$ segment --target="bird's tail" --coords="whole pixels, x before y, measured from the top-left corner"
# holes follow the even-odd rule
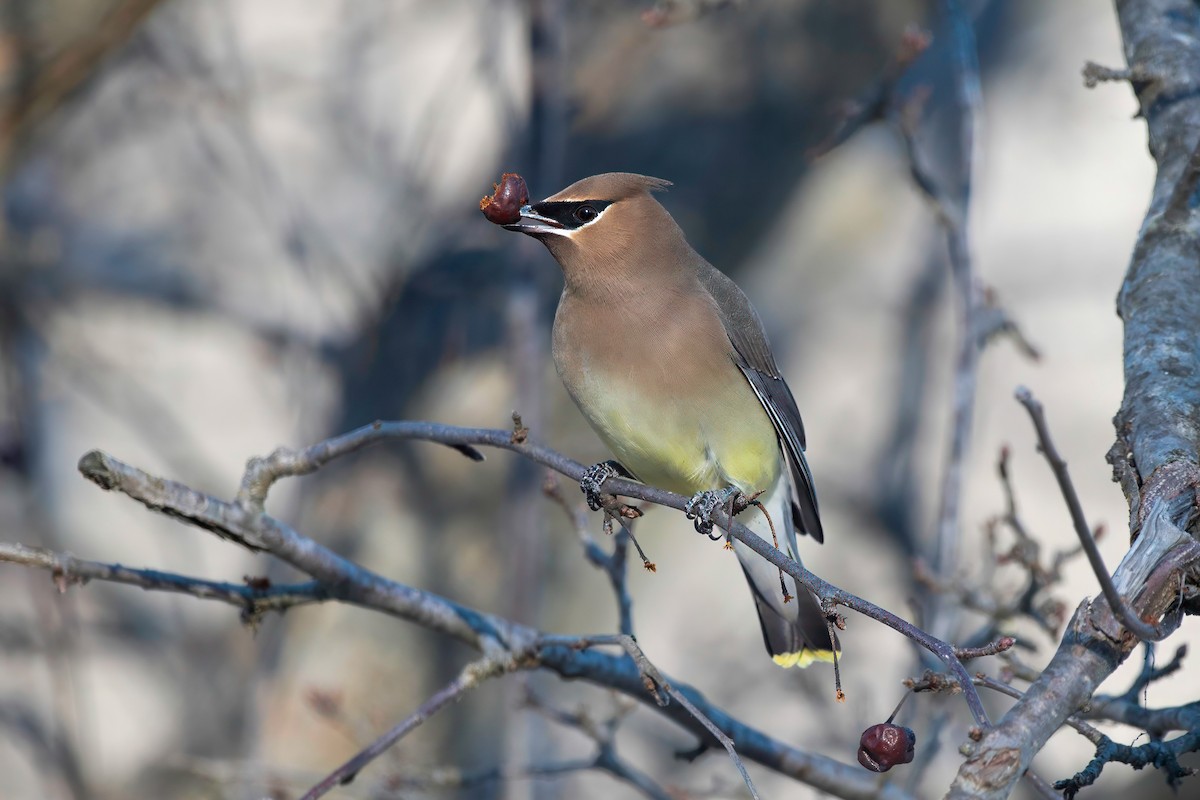
[[[741,542],[734,540],[733,547],[752,591],[766,647],[775,663],[783,667],[805,667],[816,661],[833,661],[836,639],[831,639],[825,617],[816,598],[806,588],[797,585],[793,578],[780,570]],[[786,478],[782,478],[772,491],[760,499],[764,508],[750,507],[737,518],[767,542],[772,542],[772,533],[768,518],[774,525],[779,548],[798,562]]]

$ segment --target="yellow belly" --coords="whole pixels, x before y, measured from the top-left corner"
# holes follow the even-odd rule
[[[683,494],[734,486],[748,494],[771,488],[781,471],[781,456],[776,432],[749,385],[743,381],[710,387],[700,396],[648,397],[636,387],[615,382],[588,381],[586,386],[568,388],[586,417],[617,458],[643,482]]]

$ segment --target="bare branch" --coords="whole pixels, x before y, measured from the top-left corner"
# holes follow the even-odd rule
[[[1123,82],[1144,81],[1149,77],[1141,66],[1135,64],[1133,68],[1110,68],[1091,61],[1087,61],[1082,71],[1085,87],[1094,88],[1103,82]]]
[[[1012,636],[1003,636],[984,646],[968,648],[956,648],[956,654],[959,659],[964,661],[998,654],[1006,651],[1013,647],[1018,641]]]
[[[943,674],[927,671],[918,679],[907,679],[902,683],[914,693],[930,692],[947,693],[961,692],[963,686],[955,679]],[[1004,682],[998,681],[979,672],[972,679],[973,684],[1019,700],[1024,697],[1024,693]],[[1104,737],[1100,731],[1072,715],[1063,722],[1074,729],[1094,744],[1099,744]]]
[[[1137,701],[1138,697],[1150,684],[1173,674],[1182,667],[1182,661],[1186,657],[1188,649],[1186,644],[1178,647],[1171,660],[1165,665],[1161,667],[1155,667],[1154,660],[1156,649],[1153,643],[1144,643],[1145,654],[1143,668],[1131,686],[1117,699],[1132,701]],[[1098,696],[1098,700],[1104,696]]]
[[[335,554],[253,506],[274,481],[292,469],[308,470],[307,458],[331,459],[386,439],[420,439],[451,445],[484,445],[514,451],[579,481],[586,468],[559,453],[527,441],[515,441],[510,430],[472,429],[413,422],[377,422],[295,454],[282,449],[268,459],[251,459],[243,485],[245,503],[227,502],[149,474],[96,450],[80,461],[81,472],[103,488],[119,491],[155,510],[257,549],[267,550],[311,576],[326,587],[329,597],[394,615],[459,639],[488,655],[498,652],[524,669],[547,668],[566,678],[578,678],[619,691],[643,702],[651,701],[641,673],[633,660],[546,642],[538,631],[497,616],[466,608],[439,596],[391,581]],[[696,690],[670,682],[698,711],[737,744],[740,755],[827,792],[852,800],[900,800],[909,796],[902,788],[889,784],[882,787],[856,767],[792,748],[738,721],[708,702]],[[891,614],[822,581],[726,516],[717,522],[727,524],[735,536],[832,602],[868,613],[935,649],[946,662],[965,674],[950,645],[941,642]],[[683,510],[688,498],[621,479],[608,479],[606,490]],[[705,737],[713,735],[681,702],[660,711],[685,728]],[[611,497],[612,509],[620,514],[620,503]]]
[[[625,635],[582,637],[565,640],[561,637],[547,637],[544,641],[549,644],[563,645],[584,648],[600,645],[618,645],[625,651],[637,666],[647,690],[653,694],[660,706],[666,706],[670,698],[681,704],[724,748],[738,770],[753,799],[759,800],[759,796],[741,758],[736,751],[733,740],[718,727],[693,703],[682,693],[672,687],[641,649],[632,636]]]
[[[483,681],[512,670],[514,666],[510,660],[491,654],[465,667],[455,679],[434,694],[410,715],[324,778],[305,793],[300,800],[316,800],[338,786],[350,783],[364,767],[451,702],[457,699]]]
[[[1143,641],[1161,641],[1176,630],[1183,616],[1182,604],[1178,605],[1176,615],[1160,624],[1148,624],[1137,617],[1126,601],[1120,596],[1106,567],[1087,522],[1077,493],[1067,471],[1067,464],[1056,449],[1050,436],[1043,407],[1026,387],[1019,387],[1016,392],[1016,398],[1028,411],[1037,432],[1039,448],[1051,466],[1069,511],[1075,531],[1110,607],[1124,626]]]
[[[1095,757],[1085,768],[1070,779],[1056,782],[1054,788],[1062,792],[1065,799],[1070,800],[1084,787],[1093,784],[1099,777],[1105,765],[1112,762],[1125,763],[1138,770],[1148,765],[1153,765],[1163,772],[1169,786],[1176,790],[1182,778],[1195,774],[1196,770],[1184,767],[1177,762],[1180,755],[1200,751],[1200,731],[1193,731],[1168,742],[1151,742],[1137,747],[1116,743],[1106,736],[1098,746]]]
[[[971,19],[957,0],[945,0],[944,15],[951,40],[954,83],[958,108],[960,162],[957,169],[958,187],[950,198],[934,194],[931,198],[943,211],[940,216],[945,231],[951,271],[957,291],[958,350],[955,362],[950,452],[944,469],[934,548],[934,568],[943,578],[952,576],[957,569],[961,534],[961,505],[964,465],[970,443],[976,395],[980,347],[976,318],[981,304],[967,230],[972,194],[972,181],[978,155],[976,129],[981,106],[981,96],[975,38]],[[933,617],[933,630],[945,636],[943,624]],[[923,186],[928,194],[933,184],[928,180]]]
[[[1130,504],[1132,534],[1136,536],[1154,503],[1147,495],[1192,495],[1190,503],[1177,511],[1172,521],[1181,528],[1196,507],[1195,490],[1200,478],[1195,410],[1200,406],[1200,353],[1195,346],[1195,321],[1200,315],[1200,273],[1195,269],[1196,249],[1200,242],[1200,216],[1196,212],[1196,131],[1200,129],[1200,98],[1194,89],[1200,70],[1200,23],[1189,0],[1127,0],[1116,5],[1131,83],[1147,126],[1149,148],[1158,168],[1153,196],[1118,297],[1118,311],[1125,328],[1124,351],[1125,393],[1114,423],[1118,440],[1108,456]]]
[[[888,64],[874,84],[858,99],[847,104],[834,130],[820,143],[811,149],[807,155],[811,160],[819,159],[844,143],[860,130],[870,124],[888,118],[896,101],[895,94],[896,84],[916,59],[928,48],[932,41],[931,33],[914,24],[910,24],[904,30],[896,50]]]
[[[996,800],[1006,797],[1050,736],[1093,695],[1099,685],[1127,656],[1139,639],[1123,631],[1104,599],[1082,602],[1067,627],[1061,644],[1048,665],[999,723],[968,749],[969,759],[961,766],[947,796],[953,800],[979,799]],[[1177,601],[1181,578],[1200,560],[1200,544],[1169,521],[1169,504],[1160,502],[1147,519],[1146,528],[1114,572],[1114,585],[1133,599],[1134,612],[1140,617],[1158,617]]]
[[[288,585],[265,585],[248,578],[244,584],[219,582],[154,570],[129,568],[122,565],[80,559],[68,554],[12,543],[0,543],[0,561],[19,564],[48,570],[61,591],[74,584],[83,585],[91,579],[136,586],[146,590],[163,591],[186,594],[202,599],[218,600],[241,608],[243,621],[251,623],[269,611],[283,611],[294,606],[328,601],[332,597],[317,581]]]
[[[22,142],[28,140],[33,129],[59,107],[94,75],[107,57],[126,43],[159,4],[160,0],[125,0],[112,6],[110,11],[84,36],[61,50],[23,86],[15,100],[0,116],[0,171],[5,171]]]
[[[543,492],[561,508],[568,517],[582,544],[585,556],[589,562],[605,573],[609,581],[617,603],[618,617],[618,630],[623,634],[633,636],[632,601],[627,584],[627,555],[629,536],[627,528],[623,524],[613,537],[613,551],[608,554],[591,535],[587,528],[588,517],[585,507],[581,504],[573,508],[564,495],[554,472],[549,471],[543,484]]]
[[[266,549],[333,588],[338,598],[363,605],[380,602],[379,608],[480,646],[479,633],[463,620],[454,604],[404,587],[399,587],[407,596],[402,603],[381,588],[390,582],[302,537],[289,527],[257,509],[272,483],[285,475],[310,471],[315,461],[322,463],[386,439],[417,439],[453,446],[490,446],[517,452],[578,482],[587,470],[580,464],[552,450],[528,441],[516,442],[510,431],[457,427],[424,422],[376,422],[298,452],[281,448],[266,459],[250,459],[237,503],[227,503],[202,494],[183,485],[155,477],[99,451],[91,451],[80,460],[80,472],[103,488],[121,491],[152,509],[173,516],[255,549]],[[723,509],[715,511],[714,522],[814,593],[827,606],[843,605],[891,627],[933,653],[969,686],[969,676],[951,646],[886,610],[822,580],[729,516]],[[689,498],[622,478],[608,478],[601,487],[607,492],[684,511]],[[977,724],[989,725],[986,712],[973,688],[963,694]],[[529,629],[492,617],[494,624],[508,636],[529,635]],[[621,504],[610,496],[608,510],[621,514]]]

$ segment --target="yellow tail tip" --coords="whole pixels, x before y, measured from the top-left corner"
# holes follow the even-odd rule
[[[781,653],[772,656],[772,660],[782,668],[805,668],[817,661],[832,663],[834,659],[834,652],[830,650],[815,650],[806,649],[790,653]]]

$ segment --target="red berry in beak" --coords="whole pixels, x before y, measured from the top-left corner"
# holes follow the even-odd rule
[[[498,225],[516,224],[520,217],[520,208],[529,202],[528,188],[523,178],[517,173],[504,173],[499,184],[494,184],[494,192],[492,196],[483,198],[480,203],[480,209],[489,221]]]

